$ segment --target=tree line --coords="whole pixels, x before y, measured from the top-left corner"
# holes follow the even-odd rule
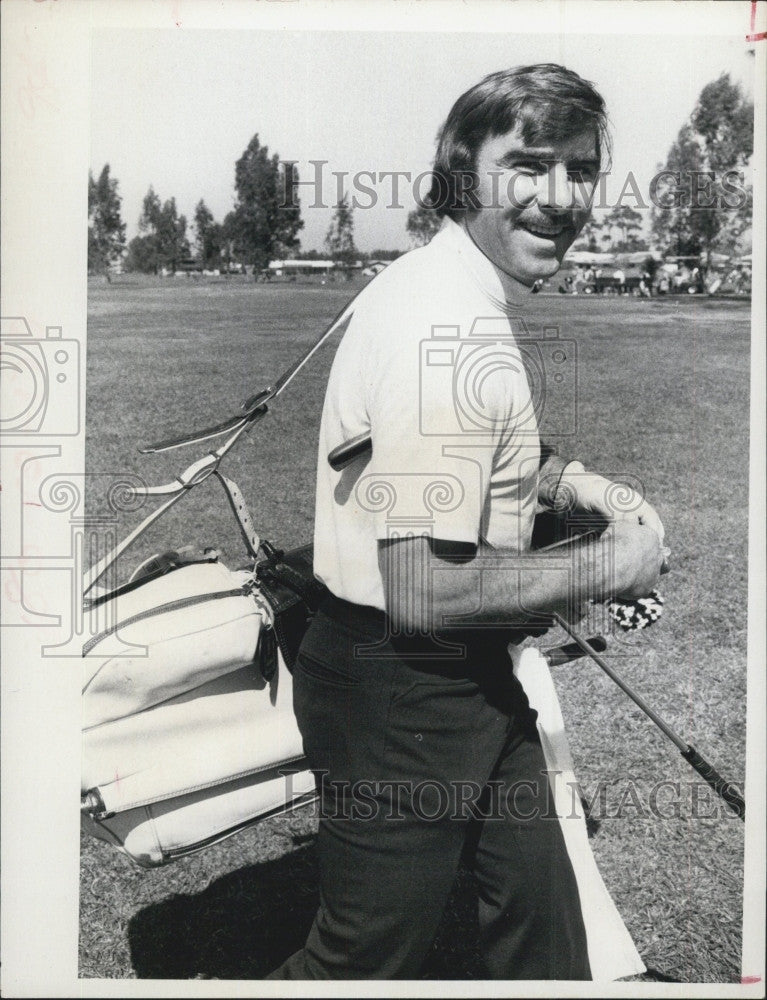
[[[297,235],[304,225],[297,201],[286,198],[287,173],[277,153],[271,155],[256,133],[235,165],[235,204],[222,222],[217,222],[202,198],[195,207],[194,220],[197,264],[210,269],[228,265],[233,259],[249,264],[256,270],[264,269],[272,259],[288,256],[301,246]],[[163,201],[151,185],[144,198],[138,224],[139,234],[126,245],[124,224],[120,218],[120,199],[116,180],[110,177],[110,167],[106,165],[97,181],[89,174],[89,245],[88,266],[90,272],[108,274],[111,267],[124,257],[125,270],[158,273],[164,269],[175,271],[192,253],[186,216],[178,212],[175,197]]]
[[[731,254],[744,249],[751,221],[752,193],[744,175],[753,151],[754,108],[727,73],[704,87],[688,120],[684,123],[663,164],[658,164],[649,235],[660,250],[677,255],[703,255],[706,265],[715,251]],[[234,167],[235,207],[218,223],[202,198],[194,211],[196,264],[204,269],[228,268],[234,260],[250,266],[257,275],[273,260],[301,256],[299,233],[304,226],[295,192],[299,183],[296,163],[284,164],[255,134]],[[88,268],[91,273],[106,274],[123,257],[125,269],[155,274],[163,269],[174,270],[192,254],[186,217],[178,212],[174,197],[163,201],[151,186],[143,201],[138,234],[127,245],[117,181],[106,164],[97,179],[89,172],[88,197]],[[608,213],[595,215],[584,229],[575,248],[623,252],[649,250],[642,212],[620,200]],[[347,267],[362,256],[355,245],[353,210],[346,194],[338,201],[325,241],[326,256]],[[412,247],[427,243],[442,224],[432,206],[422,204],[408,214],[406,228]],[[732,178],[744,178],[735,198]],[[372,251],[371,259],[391,257],[391,253]],[[302,255],[311,259],[317,252]]]
[[[304,226],[294,186],[299,180],[295,164],[289,164],[289,172],[277,153],[271,154],[256,133],[235,165],[235,200],[233,209],[219,223],[202,198],[196,206],[193,219],[195,264],[204,269],[229,268],[234,261],[249,265],[256,274],[268,267],[270,261],[300,255],[299,233]],[[174,271],[192,256],[188,219],[177,210],[175,197],[163,201],[151,185],[143,200],[137,235],[126,245],[126,227],[120,215],[121,203],[117,180],[110,176],[110,166],[106,164],[97,179],[89,172],[88,203],[89,220],[88,243],[88,273],[106,275],[121,260],[126,270],[157,274],[165,269]],[[353,211],[345,195],[337,205],[325,241],[325,249],[332,259],[343,266],[353,263],[359,256],[354,240]]]

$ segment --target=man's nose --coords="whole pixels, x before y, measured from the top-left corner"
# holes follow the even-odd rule
[[[575,203],[572,183],[566,167],[563,163],[553,163],[539,181],[538,196],[537,200],[540,207],[554,211],[566,211],[572,209]]]

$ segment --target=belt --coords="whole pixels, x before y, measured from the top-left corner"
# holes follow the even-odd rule
[[[477,625],[473,627],[459,627],[436,630],[432,633],[410,635],[399,633],[393,628],[389,615],[380,609],[347,601],[328,592],[319,604],[319,611],[335,621],[353,630],[378,637],[387,636],[393,645],[404,652],[418,650],[433,651],[438,657],[446,644],[465,644],[471,649],[487,649],[491,647],[505,647],[510,643],[519,644],[531,633],[521,628]]]

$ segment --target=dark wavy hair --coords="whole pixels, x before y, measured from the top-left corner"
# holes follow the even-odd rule
[[[508,133],[521,123],[523,141],[529,145],[553,143],[572,138],[590,127],[595,129],[598,156],[609,156],[610,142],[605,102],[593,85],[572,71],[557,64],[537,64],[497,72],[489,75],[457,99],[437,137],[437,149],[430,190],[424,201],[426,207],[433,208],[439,216],[447,215],[454,218],[477,205],[471,190],[476,184],[476,157],[481,146],[489,139]]]

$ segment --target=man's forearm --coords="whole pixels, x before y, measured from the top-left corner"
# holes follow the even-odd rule
[[[389,613],[399,627],[422,632],[458,624],[492,624],[516,626],[550,617],[553,611],[567,616],[590,599],[600,599],[611,591],[610,546],[602,543],[577,542],[550,552],[513,553],[509,550],[479,549],[472,557],[456,558],[436,555],[428,538],[417,538],[382,548],[380,561]]]

